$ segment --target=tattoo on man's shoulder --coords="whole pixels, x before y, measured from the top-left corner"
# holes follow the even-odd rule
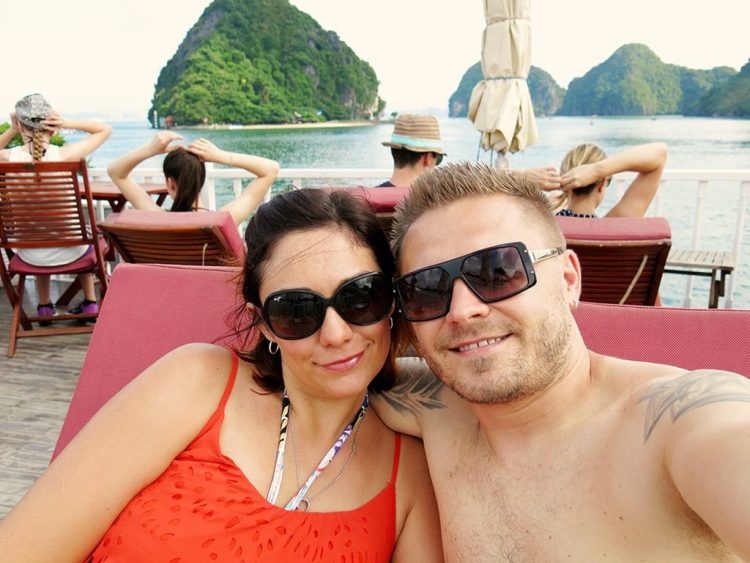
[[[390,390],[382,394],[382,398],[395,410],[402,414],[416,415],[419,409],[426,409],[431,410],[444,408],[445,404],[441,401],[440,397],[443,387],[442,382],[429,371],[421,371],[417,373],[405,367],[401,372],[397,384]]]
[[[673,423],[685,413],[705,405],[721,402],[750,402],[750,380],[730,372],[703,370],[697,370],[669,380],[656,383],[645,392],[637,402],[646,402],[646,412],[644,432],[644,443],[648,440],[658,422],[668,412]]]

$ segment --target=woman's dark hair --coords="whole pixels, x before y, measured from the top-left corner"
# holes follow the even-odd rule
[[[181,212],[192,211],[205,181],[206,174],[205,165],[198,156],[187,151],[183,147],[179,147],[166,155],[163,161],[163,172],[165,177],[173,179],[177,185],[175,198],[171,210]]]
[[[350,236],[353,244],[368,248],[372,251],[381,271],[390,279],[395,275],[395,265],[388,241],[374,214],[362,199],[341,191],[328,192],[315,189],[302,189],[280,194],[260,206],[250,221],[245,235],[248,250],[239,285],[244,301],[257,307],[248,326],[237,328],[237,335],[256,329],[257,333],[252,349],[236,351],[242,359],[254,363],[257,369],[255,380],[265,390],[271,392],[281,391],[284,387],[280,354],[271,355],[268,349],[268,341],[257,328],[262,321],[260,314],[261,304],[259,290],[267,262],[273,254],[277,244],[288,234],[324,228],[338,229]],[[394,314],[394,327],[391,333],[392,342],[386,362],[369,386],[370,391],[383,391],[391,388],[396,380],[395,359],[405,346],[403,327]],[[237,323],[246,322],[247,317],[241,314],[237,318]]]

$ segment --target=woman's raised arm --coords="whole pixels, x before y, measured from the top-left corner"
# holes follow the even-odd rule
[[[179,134],[164,131],[156,134],[150,142],[116,159],[110,163],[107,169],[109,176],[131,205],[136,209],[162,211],[142,186],[130,177],[134,168],[147,159],[152,157],[175,149],[178,145],[171,145],[172,142],[183,138]]]
[[[188,145],[188,150],[207,162],[213,162],[229,166],[241,168],[256,176],[237,197],[223,206],[221,210],[230,212],[237,226],[246,220],[255,208],[263,202],[278,174],[279,170],[278,162],[262,157],[225,151],[219,149],[209,141],[205,139],[199,139]]]

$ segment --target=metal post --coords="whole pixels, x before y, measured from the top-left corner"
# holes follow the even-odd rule
[[[746,181],[741,183],[738,207],[738,213],[734,241],[733,251],[738,263],[741,257],[741,251],[745,217],[745,211],[748,200],[750,200],[750,182]],[[733,297],[734,283],[738,272],[736,271],[729,277],[725,303],[725,308],[733,308]]]
[[[212,162],[205,163],[206,171],[206,181],[204,187],[201,191],[200,201],[203,207],[210,210],[216,210],[216,203],[215,180],[210,173],[215,169]]]
[[[698,249],[700,240],[701,228],[703,217],[705,194],[708,182],[705,180],[698,181],[695,221],[694,219],[692,246],[693,249]],[[692,276],[686,276],[686,285],[685,292],[684,307],[690,307],[692,299]]]
[[[662,179],[656,194],[654,204],[654,216],[658,217],[662,217],[662,206],[661,208],[662,200],[662,195],[664,187],[666,183],[665,180]]]

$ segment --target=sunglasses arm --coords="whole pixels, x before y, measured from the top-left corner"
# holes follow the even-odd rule
[[[565,247],[555,247],[555,248],[539,250],[535,251],[530,251],[531,258],[533,263],[536,263],[560,255],[565,251]]]

